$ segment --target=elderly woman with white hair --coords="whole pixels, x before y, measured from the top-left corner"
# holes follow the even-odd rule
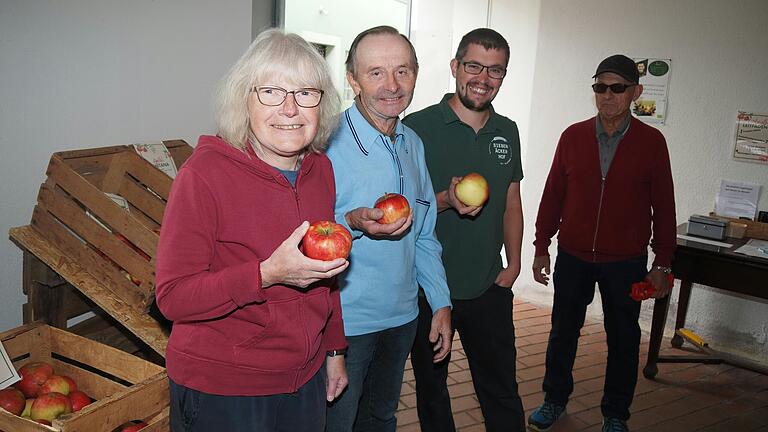
[[[218,136],[202,136],[193,153],[176,176],[164,217],[157,258],[157,305],[173,324],[166,357],[171,399],[171,427],[173,431],[323,431],[325,422],[325,402],[336,398],[347,384],[343,353],[346,347],[336,276],[350,265],[343,257],[327,262],[304,257],[298,247],[311,221],[334,219],[335,184],[331,164],[322,152],[335,123],[339,101],[323,58],[301,37],[273,29],[261,33],[224,78],[218,99]]]

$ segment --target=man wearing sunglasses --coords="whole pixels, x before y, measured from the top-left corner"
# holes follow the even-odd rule
[[[491,104],[503,83],[510,54],[508,42],[495,30],[480,28],[470,32],[462,38],[450,67],[456,83],[455,93],[445,95],[440,103],[408,116],[404,122],[418,133],[424,142],[426,159],[436,194],[438,214],[436,233],[443,246],[443,256],[453,307],[453,323],[459,334],[471,371],[473,384],[481,407],[487,431],[522,431],[525,427],[524,413],[516,381],[516,355],[514,327],[512,317],[513,284],[519,275],[523,220],[519,184],[523,176],[518,129],[513,121],[496,113]],[[449,432],[455,430],[446,381],[449,359],[434,362],[429,332],[432,312],[422,295],[416,339],[411,355],[416,384],[418,414],[422,432]],[[456,185],[461,178],[472,172],[483,174],[489,185],[489,199],[479,206],[464,205],[456,196]],[[503,268],[500,252],[504,245],[508,266]]]
[[[553,235],[558,232],[558,253],[553,276],[554,298],[544,380],[545,402],[528,418],[529,428],[536,431],[547,431],[563,414],[573,387],[572,370],[587,306],[593,299],[596,282],[600,290],[608,348],[608,356],[601,410],[604,417],[603,431],[616,432],[626,431],[637,378],[640,332],[638,321],[641,303],[630,298],[631,284],[647,279],[655,288],[654,298],[665,297],[672,289],[667,279],[676,242],[675,206],[672,176],[666,142],[661,133],[630,115],[630,106],[643,92],[635,62],[624,55],[614,55],[603,60],[598,66],[592,87],[598,112],[596,117],[571,125],[561,135],[541,200],[536,223],[534,277],[537,282],[548,285],[550,270],[549,246]],[[648,272],[648,240],[655,255],[652,268]]]

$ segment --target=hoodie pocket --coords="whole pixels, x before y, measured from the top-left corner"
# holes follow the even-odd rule
[[[239,367],[262,371],[280,371],[303,368],[309,361],[315,357],[320,349],[324,330],[331,313],[328,288],[322,288],[290,299],[268,300],[266,304],[269,312],[268,324],[260,332],[249,339],[233,347],[234,360]]]

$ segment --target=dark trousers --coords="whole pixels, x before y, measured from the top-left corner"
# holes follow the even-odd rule
[[[325,395],[325,369],[323,366],[311,380],[294,393],[265,396],[224,396],[205,393],[180,385],[170,379],[170,424],[172,432],[210,432],[214,431],[241,432],[320,432],[324,431],[326,406]]]
[[[453,300],[452,321],[454,328],[459,332],[463,348],[467,358],[476,394],[480,403],[487,431],[521,431],[525,430],[523,409],[516,380],[516,355],[514,326],[512,318],[513,296],[511,289],[493,285],[480,297],[470,300]],[[411,354],[411,360],[416,381],[417,409],[422,432],[449,432],[455,430],[446,381],[450,356],[440,363],[433,363],[434,348],[428,339],[431,324],[432,312],[424,296],[419,297],[420,314],[416,339]]]
[[[581,329],[584,323],[587,306],[593,301],[596,282],[600,290],[608,350],[607,366],[601,408],[603,416],[616,417],[625,420],[630,417],[629,408],[632,402],[637,379],[639,356],[640,328],[638,322],[641,303],[630,299],[631,283],[643,280],[647,273],[647,257],[643,256],[617,262],[603,263],[594,263],[583,261],[559,249],[553,276],[554,288],[554,301],[551,319],[552,324],[546,357],[546,370],[543,385],[547,401],[565,406],[574,386],[572,372]]]

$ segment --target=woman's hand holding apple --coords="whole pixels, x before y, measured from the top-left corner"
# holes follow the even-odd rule
[[[263,289],[278,283],[304,288],[315,282],[332,277],[342,272],[348,267],[349,263],[346,259],[340,258],[330,261],[326,261],[311,259],[302,254],[298,246],[310,226],[306,220],[273,252],[271,256],[262,262],[260,267]]]

